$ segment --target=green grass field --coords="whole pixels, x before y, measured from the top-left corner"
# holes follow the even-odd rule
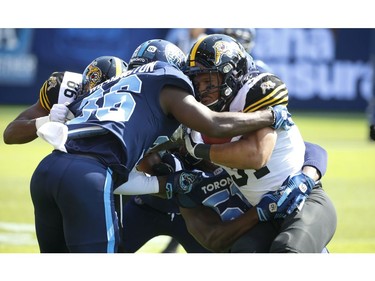
[[[327,173],[323,180],[323,185],[336,207],[338,219],[336,234],[328,246],[329,250],[333,253],[375,253],[375,220],[373,216],[373,210],[375,195],[375,143],[368,140],[368,129],[365,114],[353,113],[305,113],[292,111],[294,120],[298,125],[305,140],[320,144],[328,151],[329,160]],[[51,147],[39,139],[25,145],[5,145],[1,136],[0,148],[0,253],[38,253],[33,223],[33,209],[29,192],[29,182],[34,169],[42,158],[51,151]],[[0,106],[0,131],[3,132],[7,124],[17,116],[25,107],[21,106]],[[139,252],[158,252],[163,248],[167,237],[157,237],[144,246]],[[181,248],[179,252],[185,252]]]

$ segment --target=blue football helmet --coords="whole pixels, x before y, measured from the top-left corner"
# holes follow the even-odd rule
[[[186,57],[182,50],[174,44],[168,41],[161,39],[152,39],[154,40],[149,40],[143,43],[136,48],[131,58],[130,59],[128,69],[130,70],[142,65],[152,62],[157,61],[161,61],[166,62],[176,67],[181,70],[185,66]]]
[[[224,28],[223,33],[237,40],[239,43],[243,45],[243,46],[247,52],[251,53],[255,45],[255,42],[256,32],[255,28]]]
[[[86,68],[83,73],[82,88],[82,93],[84,94],[88,93],[91,89],[105,81],[111,78],[119,75],[127,70],[128,66],[126,62],[122,60],[117,57],[111,56],[102,56],[93,60]]]

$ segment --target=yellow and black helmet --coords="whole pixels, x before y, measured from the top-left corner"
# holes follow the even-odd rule
[[[82,82],[82,86],[83,94],[85,94],[91,90],[91,89],[105,81],[111,78],[119,75],[127,70],[128,66],[126,62],[117,57],[113,56],[102,56],[93,60],[86,68],[83,73]]]
[[[256,70],[255,64],[252,58],[238,41],[228,35],[222,34],[212,34],[200,38],[192,47],[187,58],[187,62],[184,73],[190,77],[194,85],[194,77],[200,73],[221,74],[223,78],[223,83],[219,86],[220,90],[220,98],[215,105],[209,106],[213,110],[220,111],[223,109],[224,105],[231,101],[243,84],[243,79],[247,73],[253,69]],[[197,88],[195,88],[197,98],[199,99],[200,94]]]

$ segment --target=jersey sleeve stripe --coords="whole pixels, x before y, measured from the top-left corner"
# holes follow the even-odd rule
[[[244,112],[252,112],[264,107],[272,105],[283,104],[287,105],[288,103],[288,91],[285,86],[285,84],[278,86],[277,88],[262,99],[250,105],[244,109]]]
[[[49,100],[47,94],[48,81],[45,81],[43,85],[40,90],[39,99],[41,106],[48,111],[50,111],[51,107],[50,106]]]

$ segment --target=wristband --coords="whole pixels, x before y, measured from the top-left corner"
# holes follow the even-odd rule
[[[273,117],[273,121],[271,126],[274,127],[276,122],[276,117],[273,107],[269,106],[266,108],[271,111]]]
[[[194,150],[194,155],[198,158],[204,159],[210,161],[210,151],[211,145],[207,144],[197,144]]]
[[[35,125],[37,130],[44,124],[50,121],[49,115],[47,116],[40,117],[35,119]]]

